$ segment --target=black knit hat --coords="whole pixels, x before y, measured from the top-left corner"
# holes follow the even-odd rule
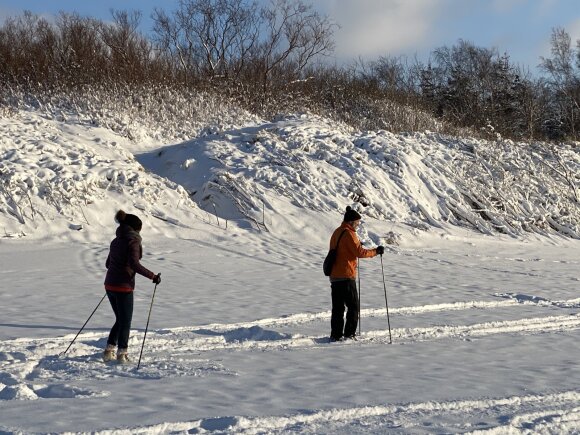
[[[142,228],[142,221],[136,215],[130,214],[125,213],[123,210],[119,210],[115,216],[115,220],[120,224],[124,224],[128,225],[136,231],[139,232]]]
[[[361,215],[356,211],[349,206],[347,206],[346,211],[344,215],[344,222],[349,222],[359,220],[361,219]]]

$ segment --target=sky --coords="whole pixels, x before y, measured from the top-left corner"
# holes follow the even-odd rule
[[[442,46],[450,46],[463,39],[482,47],[495,47],[502,53],[507,53],[514,63],[535,70],[542,56],[550,56],[550,38],[553,28],[560,27],[566,29],[574,41],[580,39],[580,5],[577,0],[314,0],[311,4],[341,27],[335,32],[336,50],[330,60],[343,63],[358,59],[372,60],[382,56],[417,56],[425,62],[433,50]],[[54,15],[60,10],[103,19],[109,19],[111,8],[143,11],[143,31],[150,31],[152,26],[149,16],[156,7],[170,12],[176,8],[178,0],[106,0],[92,1],[0,0],[0,19],[21,14],[25,9],[43,15]]]

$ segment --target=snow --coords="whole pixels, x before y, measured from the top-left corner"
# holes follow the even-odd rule
[[[520,154],[519,144],[502,149],[505,162],[526,162],[536,175],[526,174],[529,185],[512,185],[507,173],[524,174],[504,165],[503,184],[476,171],[473,155],[486,155],[500,145],[477,140],[453,140],[432,134],[395,135],[387,132],[357,132],[312,115],[288,115],[272,121],[255,120],[235,127],[202,129],[183,142],[160,141],[159,131],[149,134],[147,126],[136,126],[138,142],[111,130],[69,118],[53,119],[23,110],[0,119],[0,307],[0,433],[405,433],[550,434],[580,432],[580,352],[577,345],[580,317],[578,229],[574,222],[565,183],[549,178],[531,152]],[[115,228],[113,217],[119,207],[143,218],[143,265],[163,275],[157,290],[140,368],[103,363],[100,358],[113,317],[106,298],[68,352],[61,356],[103,296],[104,263]],[[362,334],[358,341],[327,343],[330,326],[330,287],[321,270],[331,231],[339,225],[345,205],[357,206],[365,218],[360,238],[368,247],[389,242],[381,265],[380,258],[360,260]],[[154,286],[138,276],[130,349],[133,360],[138,360]],[[488,211],[486,219],[471,206],[487,182],[503,195],[505,213]],[[579,165],[578,153],[567,151],[569,166]],[[549,197],[542,203],[535,194],[541,190]]]

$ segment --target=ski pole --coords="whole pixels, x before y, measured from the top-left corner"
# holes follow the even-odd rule
[[[142,356],[146,337],[152,309],[155,296],[156,290],[158,283],[156,283],[154,289],[154,290],[151,301],[148,317],[145,331],[141,350],[136,370],[138,370],[139,369]],[[160,276],[160,273],[157,275]]]
[[[383,261],[382,253],[381,256],[381,265],[383,280],[384,291],[385,297],[388,324],[389,332],[389,344],[392,344],[391,328],[390,323],[389,312],[386,287],[384,272]]]
[[[59,357],[64,355],[70,348],[80,334],[83,330],[89,321],[95,313],[103,301],[107,294],[105,293],[102,298],[93,311],[89,317],[78,332],[65,351],[60,354],[59,353]]]
[[[361,320],[360,309],[361,295],[360,274],[360,259],[357,258],[358,279],[358,315],[359,337],[361,334],[361,325],[362,321]]]

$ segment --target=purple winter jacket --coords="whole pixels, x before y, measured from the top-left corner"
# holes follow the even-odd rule
[[[141,236],[131,226],[124,224],[120,224],[116,231],[116,238],[110,243],[110,251],[106,261],[107,271],[105,281],[105,289],[109,291],[122,292],[130,292],[134,290],[135,286],[135,275],[138,273],[146,278],[153,279],[155,274],[140,264],[140,260],[142,256]]]

